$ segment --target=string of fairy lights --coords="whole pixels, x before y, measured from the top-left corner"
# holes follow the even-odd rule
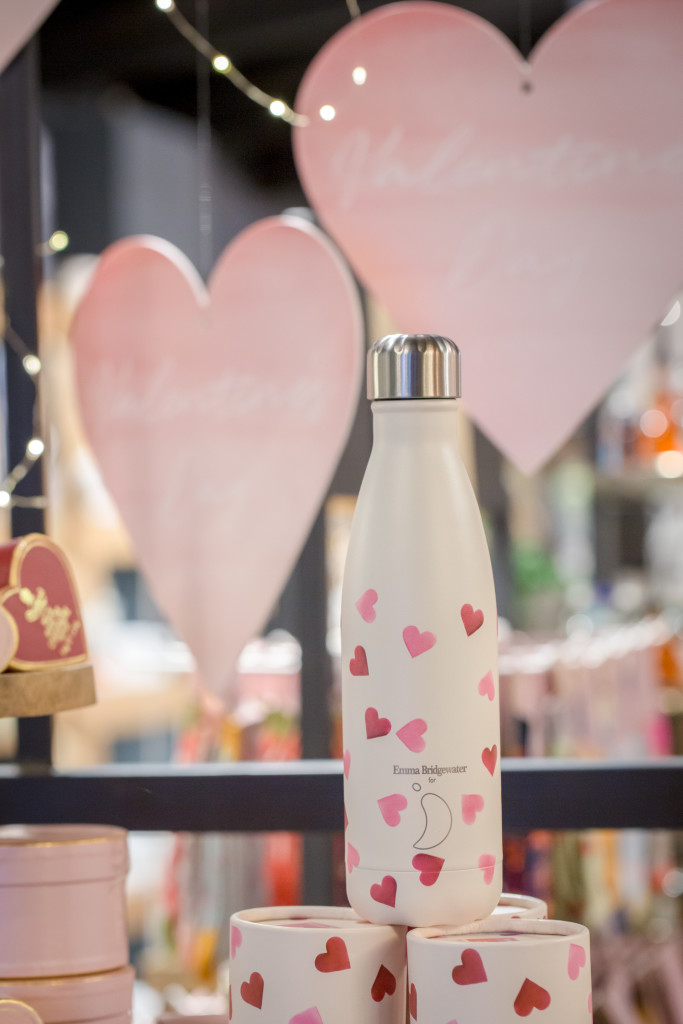
[[[298,113],[283,100],[266,92],[248,79],[235,65],[230,57],[218,49],[197,30],[178,8],[174,0],[155,0],[155,6],[166,15],[177,30],[194,48],[197,52],[208,60],[215,71],[224,77],[253,102],[268,110],[272,116],[279,118],[294,126],[303,127],[309,123],[308,117]],[[355,18],[361,15],[357,0],[345,0],[350,17]],[[320,115],[324,120],[331,120],[335,115],[332,107],[326,106],[321,108]]]
[[[39,404],[37,383],[42,370],[42,364],[38,355],[31,351],[11,323],[10,319],[5,315],[2,331],[4,341],[20,360],[23,370],[36,386],[36,394],[33,410],[33,429],[31,438],[27,442],[23,457],[6,475],[0,482],[0,509],[23,508],[45,509],[48,503],[45,495],[25,496],[15,494],[15,489],[45,452],[45,445],[39,423]],[[69,246],[69,236],[62,230],[56,230],[40,247],[40,255],[49,255],[64,251]]]
[[[306,126],[309,118],[298,113],[282,99],[268,93],[252,82],[237,68],[229,56],[217,48],[197,30],[178,8],[174,0],[155,0],[155,7],[166,15],[177,30],[193,47],[197,52],[208,60],[215,72],[223,76],[253,102],[268,110],[272,116],[279,118],[294,126]],[[23,458],[0,480],[0,509],[23,508],[47,508],[47,499],[44,495],[30,496],[16,495],[16,488],[44,453],[45,445],[39,426],[38,380],[42,369],[40,358],[31,351],[13,327],[6,316],[2,335],[5,343],[15,352],[25,372],[36,383],[36,395],[33,412],[34,435],[27,442]],[[46,255],[65,250],[69,243],[68,235],[61,230],[53,233],[49,240],[41,245],[41,254]],[[357,0],[345,0],[350,17],[355,18],[361,15]],[[331,120],[335,113],[332,107],[323,107],[319,114],[324,120]]]

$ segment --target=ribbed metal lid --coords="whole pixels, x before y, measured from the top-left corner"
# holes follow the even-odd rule
[[[460,397],[460,355],[458,347],[449,339],[441,336],[417,334],[413,335],[393,334],[376,341],[369,350],[367,361],[367,393],[370,400],[405,399],[451,399]]]

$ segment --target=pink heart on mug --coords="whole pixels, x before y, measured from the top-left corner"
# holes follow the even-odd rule
[[[478,862],[478,866],[483,872],[483,876],[484,884],[490,885],[493,879],[495,870],[496,860],[495,856],[491,854],[483,854],[479,856]]]
[[[312,1008],[297,1014],[290,1019],[289,1024],[324,1024],[317,1007]]]
[[[475,823],[477,814],[483,810],[484,806],[484,798],[479,794],[464,794],[461,798],[461,802],[462,816],[464,823],[469,825]]]
[[[407,626],[403,631],[403,636],[404,642],[412,658],[419,656],[432,648],[436,642],[436,637],[434,633],[429,631],[420,632],[416,626]]]
[[[363,620],[368,623],[375,621],[376,615],[375,605],[378,599],[377,592],[373,589],[368,589],[363,594],[356,602],[356,607]]]
[[[401,811],[405,810],[408,804],[407,798],[401,794],[391,794],[382,798],[377,801],[382,816],[387,825],[394,827],[398,826],[401,820],[400,815]]]
[[[134,238],[115,242],[103,255],[72,324],[79,398],[84,424],[107,485],[128,528],[139,563],[160,607],[194,654],[202,680],[221,697],[234,699],[235,664],[244,645],[260,630],[290,572],[326,492],[354,416],[363,353],[360,308],[352,279],[325,235],[298,217],[275,217],[253,224],[237,237],[218,260],[207,290],[183,254],[162,239]]]
[[[468,948],[462,951],[460,964],[455,966],[452,971],[452,977],[454,982],[461,986],[466,986],[483,983],[488,981],[487,973],[484,966],[481,956],[476,949]]]
[[[351,755],[349,750],[344,750],[343,755],[343,770],[345,778],[348,780],[349,776],[351,761]]]
[[[568,965],[568,972],[570,979],[575,980],[578,978],[581,968],[585,966],[586,962],[586,952],[584,948],[576,943],[571,943],[569,948]]]
[[[395,907],[397,888],[397,884],[396,879],[388,875],[383,877],[381,883],[373,884],[370,889],[371,898],[377,902],[391,907]]]
[[[388,718],[380,717],[378,711],[373,707],[368,707],[365,712],[365,716],[366,736],[368,739],[377,738],[388,735],[391,731],[391,723]]]
[[[476,15],[444,3],[387,3],[352,21],[326,43],[305,74],[295,104],[310,123],[293,131],[298,172],[310,201],[370,291],[382,301],[400,333],[434,329],[463,343],[463,401],[468,411],[491,438],[528,473],[545,461],[583,418],[670,307],[683,277],[683,202],[679,158],[683,135],[683,4],[666,0],[606,0],[578,5],[554,24],[526,62],[499,30]],[[351,71],[364,68],[364,85],[355,84]],[[320,117],[323,106],[335,110],[331,121]]]
[[[488,671],[478,683],[478,691],[480,695],[488,697],[489,701],[493,701],[495,697],[495,685],[492,671]]]
[[[438,879],[444,864],[444,859],[436,856],[424,853],[421,853],[414,856],[412,860],[412,865],[416,870],[420,872],[419,879],[421,884],[425,886],[430,886],[435,884]]]
[[[243,939],[241,931],[236,925],[231,925],[230,932],[230,958],[234,960],[237,950],[241,947]]]
[[[369,672],[366,652],[362,645],[355,646],[354,656],[349,663],[349,669],[352,676],[367,676]]]
[[[358,852],[354,846],[351,843],[347,842],[347,847],[346,864],[349,874],[351,874],[354,868],[359,866],[360,861],[360,857]]]
[[[547,990],[530,979],[526,977],[514,1001],[514,1007],[515,1013],[519,1016],[529,1016],[534,1009],[541,1011],[547,1009],[551,1002],[551,998],[550,994]]]
[[[396,731],[396,735],[407,748],[413,752],[421,752],[426,746],[423,736],[427,729],[427,723],[422,719],[418,718],[410,721]]]
[[[484,619],[484,612],[480,609],[474,609],[471,604],[464,604],[461,609],[461,617],[468,637],[472,635],[483,625]]]
[[[481,755],[482,762],[492,777],[494,774],[497,761],[497,745],[493,744],[491,748],[484,748]]]

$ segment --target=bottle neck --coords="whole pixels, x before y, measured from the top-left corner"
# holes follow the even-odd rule
[[[447,443],[456,447],[458,442],[458,401],[454,399],[402,399],[373,401],[371,406],[373,414],[373,435],[375,444],[428,442]]]

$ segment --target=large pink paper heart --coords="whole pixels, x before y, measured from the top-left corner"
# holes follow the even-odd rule
[[[246,229],[225,251],[212,274],[208,293],[193,268],[178,250],[160,239],[132,238],[116,243],[105,252],[72,325],[80,400],[86,429],[108,486],[127,526],[142,569],[161,608],[194,653],[204,683],[228,700],[237,659],[244,644],[262,627],[292,567],[321,502],[347,436],[358,395],[363,346],[359,302],[350,274],[324,235],[301,218],[269,218]]]
[[[0,72],[5,68],[24,45],[39,28],[48,15],[57,5],[60,0],[23,0],[16,2],[5,0],[0,6]]]
[[[667,311],[683,280],[683,4],[673,0],[604,0],[572,9],[542,38],[529,64],[490,23],[451,5],[426,2],[388,4],[353,21],[325,45],[307,70],[296,103],[311,123],[294,131],[295,161],[308,197],[368,288],[387,306],[399,332],[438,332],[453,337],[463,350],[463,400],[469,412],[496,443],[527,472],[535,469],[556,449],[613,380],[629,356]],[[335,108],[332,121],[320,118],[323,106]],[[364,84],[354,83],[354,69],[364,69]]]

